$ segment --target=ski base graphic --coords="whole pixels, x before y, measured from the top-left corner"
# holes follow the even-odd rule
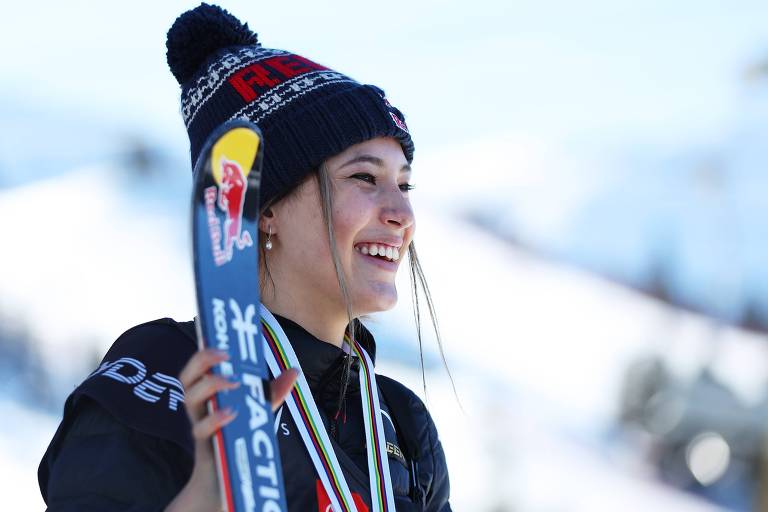
[[[287,510],[278,446],[274,431],[267,371],[261,339],[259,310],[258,229],[259,192],[263,154],[263,139],[259,128],[245,120],[226,122],[209,137],[195,166],[192,211],[194,268],[198,311],[197,325],[199,346],[219,349],[228,352],[230,359],[213,368],[213,373],[241,382],[237,389],[218,393],[209,403],[210,411],[230,407],[238,412],[238,416],[215,435],[214,444],[223,508],[228,512],[263,511],[277,512]]]

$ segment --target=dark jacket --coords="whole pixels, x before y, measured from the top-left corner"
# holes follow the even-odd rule
[[[162,511],[188,481],[193,465],[193,442],[177,376],[196,349],[193,323],[162,319],[137,326],[123,334],[111,347],[101,364],[67,399],[62,421],[41,462],[38,473],[41,492],[51,512],[80,511]],[[393,380],[377,375],[391,477],[398,512],[417,510],[440,512],[450,511],[448,475],[443,451],[432,419],[421,400],[407,388]],[[351,490],[370,508],[370,497],[362,413],[357,375],[359,363],[355,362],[341,414],[337,414],[344,355],[340,348],[318,340],[288,318],[276,317],[292,342]],[[287,407],[276,411],[276,423],[288,505],[290,512],[316,511],[324,500],[324,492]],[[367,330],[359,340],[375,361],[375,343]]]

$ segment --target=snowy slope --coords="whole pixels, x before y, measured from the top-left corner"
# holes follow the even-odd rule
[[[57,426],[58,419],[48,414],[36,411],[8,396],[3,389],[0,393],[0,426],[0,479],[2,483],[4,510],[26,511],[41,510],[45,508],[37,482],[37,467],[41,457]]]
[[[652,131],[604,144],[599,137],[580,146],[573,142],[555,145],[515,133],[466,144],[427,159],[428,166],[440,176],[429,184],[443,205],[461,204],[483,227],[530,248],[642,288],[654,278],[662,278],[672,301],[731,323],[739,324],[750,309],[768,323],[768,271],[764,263],[768,255],[768,204],[765,200],[768,123],[768,88],[763,81],[760,90],[750,90],[741,103],[733,105],[733,115],[706,136],[692,130],[679,140],[668,140]]]
[[[76,361],[92,360],[93,350],[103,354],[107,344],[129,326],[157,317],[173,315],[188,317],[194,305],[191,270],[187,255],[187,228],[183,220],[187,208],[186,193],[165,195],[153,202],[150,188],[133,184],[120,167],[100,165],[82,169],[70,174],[0,192],[0,237],[12,244],[15,250],[5,251],[0,269],[0,308],[6,313],[23,320],[46,346],[44,353],[52,372],[57,375],[83,371]]]
[[[636,354],[643,352],[676,313],[644,297],[587,274],[555,266],[526,255],[429,202],[421,202],[417,210],[419,251],[437,304],[446,351],[466,413],[461,413],[445,376],[439,369],[428,372],[428,403],[442,434],[454,484],[453,497],[457,510],[487,510],[502,502],[518,504],[520,510],[606,510],[625,502],[640,509],[708,510],[687,498],[625,473],[589,446],[612,420],[624,365]],[[3,310],[25,319],[43,344],[43,355],[51,370],[70,386],[83,375],[93,353],[101,354],[113,338],[129,325],[154,317],[170,315],[185,318],[194,310],[186,237],[186,193],[162,192],[162,187],[131,184],[117,166],[94,166],[51,180],[4,191],[0,197],[0,216],[15,221],[2,223],[2,236],[21,249],[7,252],[0,270],[0,296]],[[408,335],[412,320],[403,278],[400,306],[374,320],[382,343]],[[56,419],[37,422],[37,435],[23,438],[31,457],[19,461],[19,475],[29,476],[55,427]],[[382,353],[381,371],[405,379],[416,392],[421,390],[415,355],[405,367]],[[680,330],[679,337],[695,337],[708,326],[706,320],[684,314],[679,323],[699,327]],[[17,439],[32,417],[24,411],[2,436],[8,440]],[[5,472],[17,467],[7,442],[0,458]],[[33,485],[24,485],[16,491],[22,503],[32,503]],[[605,494],[606,478],[620,494]],[[553,480],[560,481],[558,491],[547,490]]]
[[[623,376],[628,364],[641,354],[663,350],[678,375],[685,379],[697,374],[705,360],[699,357],[713,336],[713,324],[708,318],[672,309],[643,295],[585,273],[543,262],[442,212],[423,209],[418,212],[420,253],[431,283],[443,328],[444,342],[467,416],[461,415],[446,378],[439,369],[428,376],[428,404],[444,438],[451,472],[464,486],[456,501],[470,511],[481,495],[488,510],[501,494],[524,510],[612,510],[620,505],[624,510],[708,510],[712,507],[658,486],[645,473],[634,474],[600,449],[600,437],[615,418]],[[759,396],[768,383],[762,364],[750,363],[767,358],[761,337],[730,328],[719,335],[724,340],[715,372],[745,400]],[[406,300],[393,311],[391,323],[403,325],[410,318]],[[409,376],[411,389],[422,390],[419,376],[400,370],[399,375]]]

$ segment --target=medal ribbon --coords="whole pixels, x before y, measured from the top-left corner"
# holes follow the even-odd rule
[[[320,479],[330,500],[334,512],[357,512],[357,509],[308,384],[302,372],[287,399],[286,403],[299,431]],[[360,360],[359,376],[365,428],[372,512],[395,512],[394,499],[388,464],[382,418],[373,365],[365,349],[352,339],[351,348]],[[300,368],[299,362],[286,335],[275,318],[264,306],[260,305],[264,351],[271,372],[276,377],[289,368]]]

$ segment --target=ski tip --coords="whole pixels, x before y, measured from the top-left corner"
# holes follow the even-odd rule
[[[211,154],[212,175],[218,185],[223,184],[227,175],[231,170],[232,165],[238,167],[243,176],[247,177],[251,171],[261,145],[261,139],[260,134],[250,128],[239,126],[227,131],[214,143]]]
[[[196,179],[206,172],[212,172],[217,184],[221,183],[223,172],[221,160],[222,156],[226,157],[227,161],[234,162],[243,170],[246,176],[255,165],[260,151],[263,151],[263,137],[260,129],[255,124],[243,119],[237,119],[223,123],[210,134],[205,143],[194,166],[193,173]],[[213,169],[206,169],[206,165],[209,161]]]

